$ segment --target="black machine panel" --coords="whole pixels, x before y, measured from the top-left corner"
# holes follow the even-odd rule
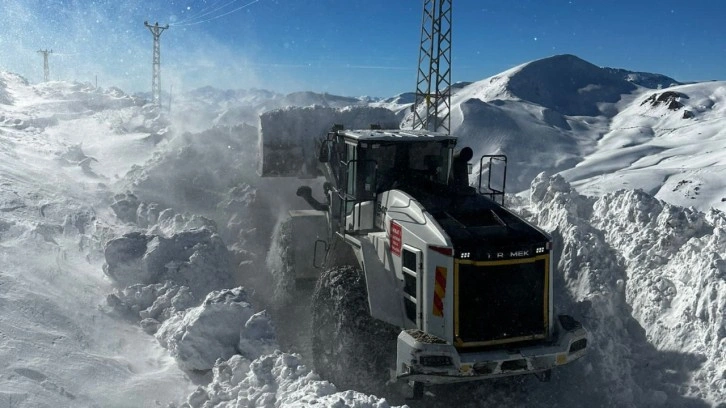
[[[548,256],[542,256],[525,260],[502,262],[459,263],[457,275],[457,313],[456,326],[457,342],[464,346],[478,346],[523,341],[546,337],[548,322]]]

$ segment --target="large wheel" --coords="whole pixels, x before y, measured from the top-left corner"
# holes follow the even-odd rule
[[[312,351],[315,368],[322,377],[334,383],[340,390],[353,389],[364,392],[374,392],[381,389],[389,377],[389,369],[394,367],[395,361],[397,329],[370,316],[364,275],[359,268],[351,266],[340,266],[325,271],[318,280],[312,300]]]

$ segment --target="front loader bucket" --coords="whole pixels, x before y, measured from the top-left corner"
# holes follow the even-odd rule
[[[386,128],[399,128],[399,121],[393,112],[385,108],[355,107],[340,109],[316,106],[312,107],[298,107],[281,109],[263,113],[260,117],[258,173],[264,177],[294,177],[309,178],[318,176],[317,166],[318,144],[335,124],[341,124],[350,129],[367,129],[373,124]]]

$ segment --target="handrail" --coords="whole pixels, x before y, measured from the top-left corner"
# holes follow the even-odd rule
[[[480,159],[479,175],[478,180],[478,190],[479,194],[488,195],[492,200],[497,201],[495,197],[500,196],[500,204],[504,206],[504,198],[506,185],[507,165],[507,155],[483,155]],[[492,187],[492,165],[494,161],[502,161],[504,164],[504,170],[502,180],[502,184],[501,191]],[[487,170],[488,176],[487,186],[486,187],[487,191],[482,191],[482,177],[484,165],[484,160],[486,157],[489,161]]]

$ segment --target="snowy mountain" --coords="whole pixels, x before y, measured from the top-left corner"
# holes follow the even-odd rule
[[[541,171],[560,172],[584,192],[598,194],[623,188],[643,188],[650,193],[684,206],[696,205],[703,211],[710,207],[726,209],[720,199],[726,196],[719,181],[722,169],[717,150],[724,142],[724,82],[710,82],[675,86],[667,90],[653,90],[624,79],[621,71],[597,67],[571,55],[563,55],[527,63],[465,87],[452,97],[452,132],[460,137],[460,144],[473,146],[476,158],[484,154],[505,153],[511,161],[510,191],[526,190],[533,177]],[[712,179],[707,192],[709,199],[697,204],[682,186],[702,189],[703,177]],[[696,152],[706,163],[693,161]],[[698,170],[709,166],[709,171]]]
[[[301,180],[262,179],[256,174],[259,113],[289,105],[329,107],[387,105],[401,116],[413,101],[408,93],[381,102],[305,92],[285,96],[261,90],[221,90],[205,87],[173,97],[171,114],[164,114],[118,89],[99,90],[87,84],[59,82],[32,85],[18,75],[0,72],[0,355],[0,407],[285,406],[386,407],[393,403],[420,406],[622,406],[707,407],[726,402],[726,215],[726,187],[723,158],[726,82],[663,86],[671,78],[597,67],[569,54],[527,63],[483,80],[459,86],[452,99],[452,131],[478,155],[504,152],[509,158],[511,206],[554,235],[556,252],[555,305],[588,327],[590,350],[584,359],[555,371],[551,383],[521,378],[433,389],[421,402],[407,401],[395,390],[376,396],[338,389],[311,371],[304,347],[306,327],[298,327],[293,309],[279,310],[271,303],[277,224],[288,209],[306,206],[294,193]]]

